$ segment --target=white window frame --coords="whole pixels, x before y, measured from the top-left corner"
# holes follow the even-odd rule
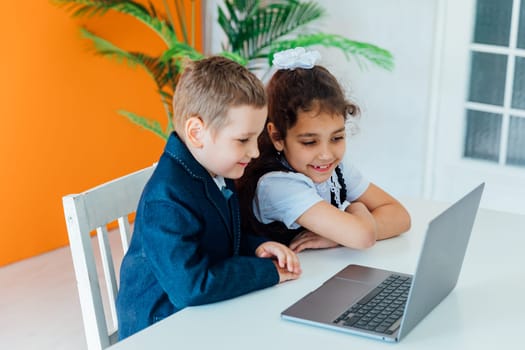
[[[424,194],[428,198],[450,201],[456,199],[478,183],[484,181],[487,185],[482,202],[483,207],[513,212],[525,213],[525,167],[514,166],[505,164],[510,116],[525,116],[525,111],[511,108],[512,90],[514,74],[515,55],[525,56],[525,50],[516,48],[519,20],[519,11],[520,1],[525,7],[525,0],[514,0],[509,47],[497,48],[492,46],[472,43],[476,0],[445,0],[437,2],[435,52],[429,111],[427,154]],[[470,77],[471,51],[502,53],[508,56],[504,105],[499,107],[470,102],[466,102]],[[500,143],[500,157],[497,163],[463,157],[467,108],[502,114],[502,135]]]

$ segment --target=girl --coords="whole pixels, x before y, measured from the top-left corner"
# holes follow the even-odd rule
[[[410,216],[403,206],[395,199],[376,185],[367,181],[356,168],[349,164],[342,164],[346,146],[345,123],[348,117],[357,117],[359,110],[357,106],[347,101],[342,90],[335,77],[324,68],[315,64],[319,53],[298,48],[275,54],[274,64],[278,69],[267,86],[269,116],[266,123],[266,130],[259,138],[260,156],[247,167],[245,174],[238,182],[241,210],[245,228],[288,245],[297,252],[307,249],[332,247],[340,245],[358,249],[368,248],[378,240],[396,236],[410,228]]]

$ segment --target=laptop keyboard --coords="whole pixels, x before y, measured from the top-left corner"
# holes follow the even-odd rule
[[[388,277],[378,286],[334,320],[333,323],[344,326],[354,327],[386,334],[391,334],[396,331],[400,324],[402,315],[403,315],[409,290],[412,282],[412,278],[393,274]]]

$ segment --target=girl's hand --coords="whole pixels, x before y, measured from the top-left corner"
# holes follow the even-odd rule
[[[277,242],[269,241],[258,246],[255,252],[255,256],[263,258],[275,258],[274,262],[279,273],[280,278],[280,282],[291,279],[297,279],[301,273],[299,260],[296,254],[290,249],[284,245]]]
[[[307,230],[305,230],[296,236],[291,242],[289,246],[290,249],[297,253],[304,250],[309,249],[318,249],[338,247],[339,244],[329,239],[319,235]]]

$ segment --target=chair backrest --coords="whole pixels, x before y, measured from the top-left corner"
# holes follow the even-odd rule
[[[118,222],[118,230],[121,236],[122,250],[119,257],[127,251],[131,237],[130,224],[128,216],[135,212],[142,192],[156,165],[149,167],[95,187],[79,194],[68,195],[63,197],[63,204],[81,307],[88,349],[104,349],[117,341],[117,335],[118,327],[115,301],[118,289],[114,258],[109,241],[107,223]],[[104,276],[104,282],[107,295],[103,296],[97,270],[97,261],[102,267],[100,274]],[[93,231],[97,237],[100,254],[96,253],[92,239]]]

